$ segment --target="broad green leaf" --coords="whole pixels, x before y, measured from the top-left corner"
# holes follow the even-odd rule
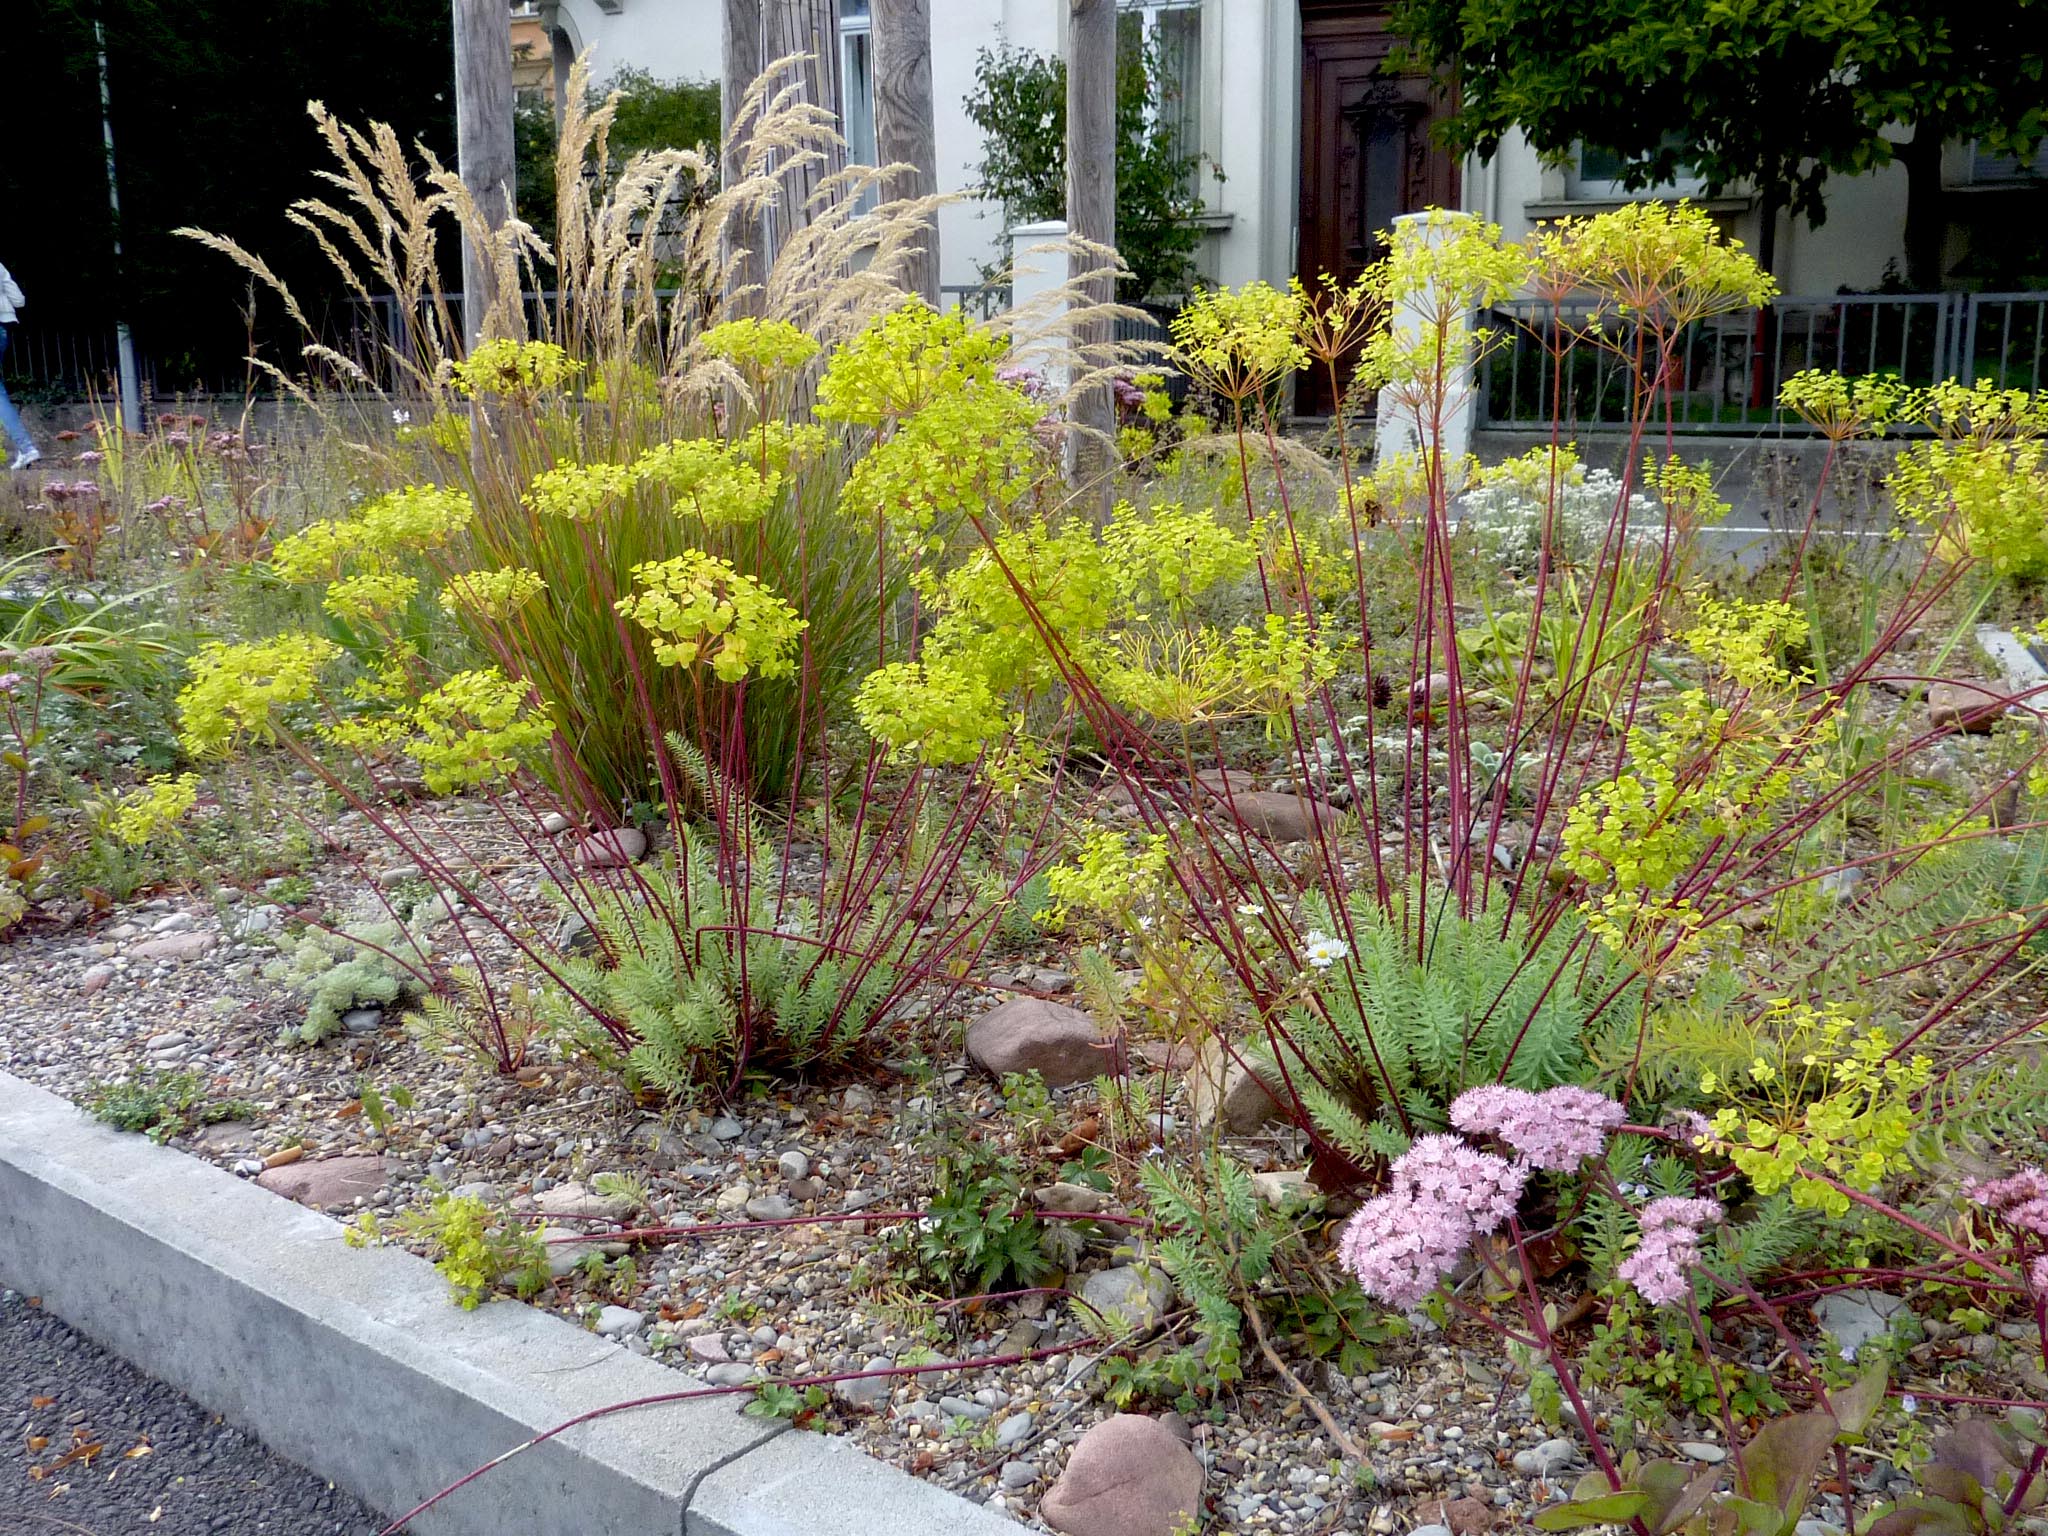
[[[1535,1516],[1533,1522],[1538,1529],[1548,1531],[1568,1531],[1590,1526],[1625,1522],[1639,1514],[1648,1503],[1648,1495],[1637,1489],[1625,1489],[1590,1499],[1578,1500],[1546,1509]]]

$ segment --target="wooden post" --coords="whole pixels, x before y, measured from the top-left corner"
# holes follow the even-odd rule
[[[926,197],[937,193],[937,175],[929,0],[873,0],[873,27],[877,155],[882,164],[905,163],[915,169],[887,188],[894,197]],[[905,273],[904,286],[936,310],[940,304],[938,234],[936,219],[926,219],[922,251],[913,257]]]
[[[804,99],[836,117],[843,97],[840,85],[841,57],[837,0],[763,0],[763,65],[795,53],[810,56],[801,67]],[[771,257],[791,233],[809,224],[808,200],[821,183],[844,167],[842,155],[827,154],[823,162],[792,167],[785,176],[770,245]]]
[[[745,142],[734,143],[733,126],[742,100],[757,78],[765,62],[762,50],[762,0],[724,0],[721,105],[723,148],[721,171],[725,186],[736,185],[744,176]],[[755,216],[737,220],[725,231],[732,260],[729,272],[729,291],[761,283],[766,269],[766,232],[762,218]],[[759,313],[758,293],[737,306],[746,313]]]
[[[510,23],[506,0],[453,0],[453,28],[459,176],[487,226],[494,231],[503,226],[511,210],[516,171]],[[488,254],[463,239],[463,325],[466,350],[486,336],[486,323],[497,304],[495,268]],[[509,332],[521,330],[522,312],[516,294],[495,327]]]
[[[1116,242],[1115,124],[1118,36],[1116,0],[1069,0],[1067,67],[1067,223],[1071,236],[1108,247]],[[1078,392],[1070,407],[1070,419],[1081,429],[1069,455],[1070,476],[1076,484],[1106,480],[1109,457],[1105,445],[1114,428],[1114,398],[1107,383],[1096,383]],[[1097,316],[1076,322],[1074,338],[1081,350],[1080,370],[1103,367],[1112,334],[1107,316]],[[1113,272],[1085,256],[1080,259],[1084,300],[1094,306],[1115,300]],[[1108,485],[1098,486],[1106,507]]]

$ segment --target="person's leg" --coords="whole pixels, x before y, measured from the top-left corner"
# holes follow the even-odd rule
[[[5,390],[4,378],[0,378],[0,433],[5,435],[17,456],[36,454],[36,447],[18,411],[12,403]],[[8,334],[6,325],[0,325],[0,362],[4,362]]]

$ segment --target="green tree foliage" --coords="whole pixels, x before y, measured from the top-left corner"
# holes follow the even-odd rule
[[[1203,158],[1186,144],[1177,123],[1178,89],[1163,50],[1128,24],[1120,32],[1117,104],[1117,247],[1131,273],[1119,297],[1128,302],[1189,291],[1195,277],[1194,257],[1202,235],[1193,221],[1204,209],[1195,178]],[[977,54],[975,89],[965,101],[967,113],[984,134],[984,153],[975,175],[988,196],[1001,202],[1011,223],[1065,218],[1066,66],[1062,59],[1005,46]]]
[[[2031,155],[2048,124],[2048,84],[2043,84],[2048,8],[2044,0],[1752,0],[1399,0],[1392,23],[1419,60],[1457,88],[1447,135],[1455,148],[1490,153],[1519,125],[1540,152],[1563,155],[1582,142],[1616,152],[1631,186],[1655,185],[1689,165],[1713,195],[1741,181],[1755,185],[1766,208],[1786,208],[1818,225],[1824,217],[1823,189],[1830,175],[1862,173],[1900,159],[1909,171],[1908,282],[1922,291],[1939,285],[1945,212],[1940,153],[1944,141],[1973,139],[1985,150]]]
[[[600,104],[615,91],[620,99],[608,141],[608,175],[613,175],[639,151],[704,147],[715,168],[721,133],[719,86],[716,82],[661,80],[645,70],[626,68],[590,90],[590,105]],[[556,215],[556,124],[551,103],[531,100],[519,106],[515,128],[517,163],[517,198],[520,214],[551,246],[554,242]]]
[[[271,328],[284,318],[267,297],[257,308],[254,337],[236,312],[248,304],[246,275],[171,230],[188,224],[226,231],[260,250],[307,304],[338,293],[312,240],[283,216],[290,201],[324,193],[308,169],[321,153],[305,104],[318,98],[345,120],[379,119],[452,164],[454,147],[450,15],[447,4],[363,5],[337,0],[17,0],[4,8],[7,89],[0,92],[0,256],[30,296],[24,320],[41,332],[104,336],[117,313],[130,322],[164,389],[217,381],[239,384],[252,338],[276,361],[297,364],[299,337]],[[122,259],[116,267],[101,140],[99,81],[93,22],[104,22],[122,207]],[[347,311],[337,304],[322,328],[339,332]]]

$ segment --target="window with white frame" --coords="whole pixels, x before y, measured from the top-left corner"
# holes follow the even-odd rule
[[[1162,81],[1147,109],[1154,122],[1164,120],[1172,129],[1181,155],[1194,156],[1203,152],[1201,115],[1203,59],[1202,46],[1202,13],[1204,0],[1119,0],[1120,47],[1141,47],[1161,65]],[[1200,166],[1189,172],[1199,194]]]
[[[871,5],[870,0],[839,0],[841,45],[841,118],[849,162],[873,166],[878,163],[874,94],[875,87]]]
[[[1704,181],[1681,160],[1678,173],[1670,180],[1659,184],[1630,188],[1625,181],[1626,162],[1623,156],[1612,150],[1581,143],[1575,149],[1567,171],[1568,195],[1577,200],[1619,201],[1697,195],[1703,190]],[[1676,148],[1681,142],[1677,135],[1667,135],[1664,143]]]

